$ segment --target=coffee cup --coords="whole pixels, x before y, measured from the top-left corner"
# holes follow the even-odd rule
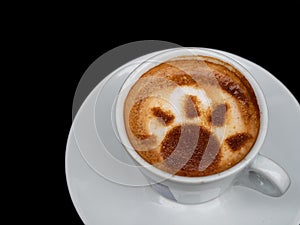
[[[178,203],[189,204],[196,204],[205,202],[215,199],[232,186],[239,185],[254,189],[264,194],[275,197],[281,196],[287,191],[290,184],[290,178],[283,168],[267,157],[260,154],[268,129],[268,111],[266,102],[263,92],[251,73],[240,63],[230,57],[215,50],[200,48],[177,48],[163,51],[147,59],[134,69],[121,87],[116,103],[115,119],[118,136],[126,151],[149,181],[150,185],[163,196]]]

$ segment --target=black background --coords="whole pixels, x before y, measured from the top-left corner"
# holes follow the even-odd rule
[[[55,98],[52,99],[59,109],[56,112],[61,121],[57,128],[55,138],[61,140],[55,151],[55,160],[60,162],[59,166],[57,165],[58,176],[56,180],[59,184],[57,191],[61,194],[56,206],[58,207],[53,207],[53,214],[58,221],[63,220],[67,222],[64,224],[82,224],[82,223],[73,205],[67,188],[64,170],[64,156],[68,133],[72,123],[72,103],[77,85],[81,77],[90,64],[101,55],[113,48],[129,42],[148,39],[169,41],[183,46],[202,47],[212,48],[230,52],[250,60],[263,67],[280,80],[292,93],[300,101],[299,72],[299,57],[293,54],[300,48],[292,29],[291,30],[284,28],[285,39],[277,38],[277,29],[271,33],[265,32],[264,34],[260,33],[250,35],[231,32],[227,33],[225,38],[220,34],[208,36],[202,34],[196,35],[186,34],[185,38],[175,38],[171,36],[167,38],[163,38],[158,35],[154,38],[146,35],[144,39],[140,38],[116,38],[117,36],[104,39],[102,35],[99,36],[77,37],[75,33],[68,34],[57,37],[60,47],[55,60],[59,65],[59,69],[53,75],[52,79],[55,79]]]

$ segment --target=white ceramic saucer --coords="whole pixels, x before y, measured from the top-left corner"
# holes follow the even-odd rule
[[[76,143],[73,128],[70,132],[66,152],[66,176],[70,194],[76,209],[84,223],[89,225],[98,224],[147,225],[160,224],[167,225],[198,224],[212,225],[216,224],[245,225],[300,225],[300,178],[299,174],[300,144],[299,140],[300,126],[300,109],[299,104],[287,89],[275,78],[268,72],[254,63],[240,57],[226,53],[245,64],[253,74],[264,91],[269,109],[269,131],[261,153],[271,158],[285,168],[291,179],[291,186],[285,195],[279,198],[273,198],[243,187],[233,187],[219,198],[210,202],[198,205],[183,205],[168,200],[161,196],[150,187],[132,187],[120,185],[103,178],[90,167],[83,158]],[[95,104],[95,99],[90,96],[85,100],[82,108]],[[110,76],[118,76],[114,72],[102,81],[95,89],[101,89]],[[85,110],[80,110],[76,118],[84,118],[81,114]],[[112,171],[117,174],[123,171]]]

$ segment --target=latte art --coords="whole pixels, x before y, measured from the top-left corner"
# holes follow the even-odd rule
[[[255,142],[259,131],[260,123],[260,115],[254,91],[244,76],[232,66],[215,58],[200,56],[181,56],[162,63],[145,72],[137,81],[130,90],[127,96],[124,107],[124,118],[127,135],[131,144],[140,156],[147,162],[164,171],[181,176],[205,176],[221,172],[235,165],[246,156]]]

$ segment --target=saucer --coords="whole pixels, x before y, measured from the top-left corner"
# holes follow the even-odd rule
[[[74,123],[69,134],[66,153],[66,174],[69,191],[77,212],[85,224],[123,224],[138,225],[142,224],[149,225],[157,224],[172,225],[186,224],[190,225],[197,224],[228,224],[232,225],[239,224],[247,225],[260,224],[280,225],[284,224],[299,225],[300,221],[300,177],[298,173],[300,166],[297,161],[300,157],[299,145],[300,121],[300,109],[299,104],[289,91],[273,76],[267,71],[255,64],[238,56],[223,52],[244,64],[252,73],[264,92],[269,110],[269,130],[264,144],[261,153],[272,159],[284,168],[291,177],[291,185],[288,191],[282,196],[278,198],[269,197],[253,190],[242,187],[232,187],[220,197],[207,203],[196,205],[185,205],[176,203],[164,198],[148,186],[128,186],[114,182],[114,174],[124,174],[124,171],[119,171],[117,167],[108,178],[102,176],[98,169],[105,169],[105,164],[100,168],[95,168],[93,164],[97,163],[97,158],[91,163],[89,158],[78,149],[78,141],[75,137],[79,131],[74,129]],[[98,99],[96,93],[103,88],[112,77],[132,68],[125,66],[123,70],[117,70],[105,78],[93,91],[84,102],[76,117],[74,122],[84,119],[88,119],[84,114],[87,108],[93,106]],[[139,173],[137,168],[131,167],[132,174],[126,174],[126,177],[131,177],[131,182],[140,182],[144,179]],[[98,148],[97,155],[102,154],[103,150]],[[121,158],[127,156],[118,156],[120,160],[129,160]],[[89,126],[88,122],[84,121],[85,126]],[[111,154],[118,155],[117,150]]]

